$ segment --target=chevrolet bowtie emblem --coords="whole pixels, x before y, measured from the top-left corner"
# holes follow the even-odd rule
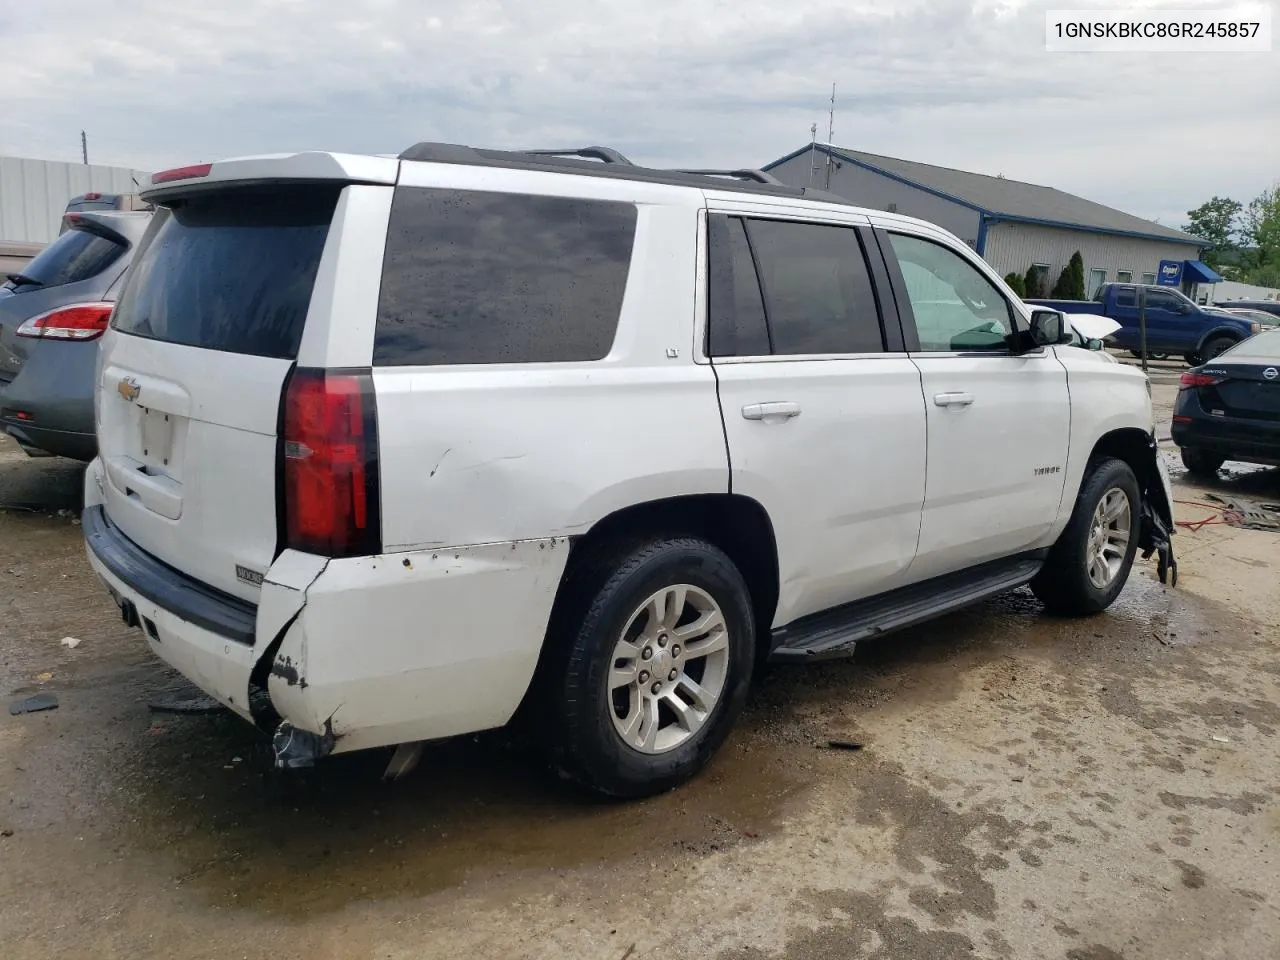
[[[132,402],[136,400],[140,393],[140,386],[136,380],[129,377],[120,380],[117,387],[117,391],[122,398],[128,402]]]

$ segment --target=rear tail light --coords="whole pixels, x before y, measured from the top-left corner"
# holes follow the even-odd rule
[[[204,163],[175,168],[155,173],[151,176],[151,184],[157,184],[186,179],[206,177],[210,173],[212,164]]]
[[[54,340],[91,340],[100,337],[107,328],[114,303],[95,302],[64,306],[28,319],[16,331],[16,336]]]
[[[1199,373],[1188,372],[1181,375],[1180,380],[1180,389],[1191,389],[1212,386],[1222,382],[1222,378]]]
[[[99,192],[90,192],[83,195],[82,199],[86,201],[96,201],[102,199],[102,194]]]
[[[282,442],[283,504],[285,545],[293,549],[333,557],[372,555],[381,552],[377,426],[372,379],[368,371],[329,370],[298,368],[291,375],[285,392]]]

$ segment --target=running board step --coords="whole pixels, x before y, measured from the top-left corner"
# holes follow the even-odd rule
[[[1027,583],[1040,571],[1045,558],[1043,550],[988,563],[963,571],[902,588],[815,614],[773,631],[771,660],[794,661],[849,657],[858,642],[881,634],[905,628],[960,609],[983,599],[1009,591]]]

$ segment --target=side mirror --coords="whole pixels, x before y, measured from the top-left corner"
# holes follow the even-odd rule
[[[1091,351],[1101,351],[1105,349],[1105,345],[1103,340],[1095,338],[1086,341],[1085,348]]]
[[[1059,344],[1070,338],[1066,331],[1065,319],[1062,313],[1054,310],[1034,310],[1031,316],[1030,325],[1030,331],[1032,342],[1037,346],[1047,346]]]

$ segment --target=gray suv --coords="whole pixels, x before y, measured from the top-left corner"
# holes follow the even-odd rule
[[[98,347],[134,249],[150,219],[150,213],[105,211],[68,212],[61,235],[19,271],[8,274],[0,289],[0,428],[14,437],[30,455],[57,455],[88,461],[96,455],[93,390]]]

